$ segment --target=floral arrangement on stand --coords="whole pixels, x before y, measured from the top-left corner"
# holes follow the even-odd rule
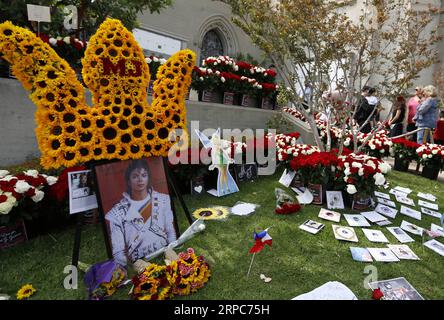
[[[266,97],[270,98],[274,97],[279,86],[275,83],[276,71],[252,65],[241,61],[237,62],[233,59],[227,56],[221,56],[219,57],[210,57],[202,61],[202,67],[194,67],[192,84],[190,88],[200,91],[206,90],[211,91],[219,90],[223,92],[231,92],[237,94],[244,94],[254,96],[258,98],[262,98]]]
[[[193,248],[188,248],[186,252],[179,253],[178,257],[165,266],[150,264],[138,275],[132,278],[133,285],[132,294],[133,299],[140,300],[162,300],[171,298],[175,295],[188,295],[195,292],[207,283],[211,275],[210,269],[208,264],[203,256],[197,256]]]
[[[70,167],[93,160],[116,159],[138,159],[145,156],[166,156],[173,142],[169,138],[169,134],[175,129],[186,129],[186,111],[184,99],[191,81],[191,75],[195,61],[195,54],[189,50],[183,50],[176,53],[163,65],[159,67],[158,77],[154,84],[154,92],[152,105],[148,106],[146,94],[150,76],[143,52],[131,33],[117,19],[106,19],[91,38],[82,60],[83,68],[82,73],[84,81],[93,94],[93,108],[87,106],[84,95],[84,88],[67,62],[59,57],[50,46],[28,30],[15,26],[9,22],[0,23],[0,53],[12,66],[14,73],[26,89],[31,90],[31,99],[37,105],[36,120],[37,124],[36,133],[38,144],[41,151],[41,163],[44,168]]]
[[[37,170],[29,170],[19,174],[12,175],[6,170],[0,170],[0,225],[7,224],[16,219],[21,218],[31,219],[37,205],[44,197],[47,188],[57,182],[57,177],[49,176],[44,174],[40,174]]]

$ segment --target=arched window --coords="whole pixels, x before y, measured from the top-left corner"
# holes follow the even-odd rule
[[[217,56],[224,55],[224,48],[222,40],[218,33],[214,29],[209,31],[208,31],[203,38],[202,42],[201,57],[201,61],[211,56]]]

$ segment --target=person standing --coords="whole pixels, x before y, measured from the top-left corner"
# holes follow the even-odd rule
[[[423,143],[430,142],[431,132],[436,126],[437,122],[437,112],[438,102],[436,98],[437,94],[435,86],[430,85],[423,88],[423,93],[424,97],[422,102],[417,108],[416,114],[413,119],[416,121],[416,127],[423,130],[418,131],[417,138],[417,143],[421,144]]]
[[[303,103],[302,104],[304,108],[304,109],[308,110],[310,106],[312,100],[313,92],[313,88],[311,83],[309,82],[311,81],[306,80],[304,83],[304,89],[301,88],[298,93],[299,96],[303,99]]]
[[[406,114],[406,102],[404,97],[400,96],[399,96],[394,104],[392,115],[391,119],[389,120],[388,124],[390,128],[390,137],[395,137],[401,135],[403,132],[403,124]]]
[[[370,120],[365,125],[364,124],[371,114],[372,108],[368,102],[367,98],[370,88],[371,87],[365,86],[364,86],[361,91],[361,96],[359,99],[357,109],[354,115],[354,119],[358,124],[361,129],[360,131],[364,133],[369,133],[371,130]]]
[[[441,110],[440,113],[440,118],[437,122],[436,129],[434,133],[434,143],[442,145],[444,145],[444,110]]]
[[[379,107],[380,103],[378,98],[375,96],[376,90],[375,88],[370,88],[368,92],[368,96],[366,98],[371,108],[369,112],[373,113],[370,122],[372,127],[376,126],[377,121],[379,121]]]
[[[410,132],[415,130],[416,129],[416,125],[414,120],[413,119],[416,114],[417,107],[419,106],[423,94],[422,91],[422,87],[416,87],[414,96],[413,96],[408,100],[407,105],[408,110],[407,127],[407,132]],[[417,142],[417,133],[415,133],[411,135],[410,140]]]

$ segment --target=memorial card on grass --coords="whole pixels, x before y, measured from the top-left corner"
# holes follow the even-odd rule
[[[429,201],[435,202],[437,199],[437,197],[429,193],[426,193],[418,192],[418,197]]]
[[[442,214],[436,211],[431,210],[426,208],[421,207],[421,212],[427,215],[438,218],[439,219],[441,219],[442,215]]]
[[[422,228],[404,220],[401,223],[401,229],[402,229],[413,234],[420,236],[422,236],[423,232],[423,228]]]
[[[399,242],[403,243],[414,242],[415,240],[409,236],[406,232],[399,227],[387,227],[387,229]]]
[[[406,245],[392,245],[390,244],[386,246],[390,247],[389,248],[399,259],[404,260],[420,260],[418,256]]]
[[[444,256],[444,244],[433,239],[434,240],[430,240],[424,243],[424,247],[425,246],[434,251],[442,256]]]
[[[365,248],[354,247],[350,247],[350,250],[352,254],[353,260],[361,262],[373,262],[372,256],[371,255],[369,251]]]
[[[299,228],[313,234],[315,234],[322,230],[324,226],[324,224],[311,220],[306,220]]]
[[[344,214],[344,216],[349,226],[354,227],[369,227],[370,225],[364,216],[363,216],[359,214]]]
[[[380,205],[381,204],[393,207],[393,208],[397,208],[396,207],[395,201],[394,203],[393,201],[382,198],[379,198],[378,196],[377,201]]]
[[[377,197],[389,200],[391,200],[390,195],[382,192],[376,191],[374,193]]]
[[[319,213],[318,217],[323,219],[335,222],[339,222],[341,217],[341,214],[337,212],[321,208]]]
[[[374,223],[378,222],[383,221],[388,219],[386,217],[381,215],[375,211],[369,211],[367,212],[361,212],[361,215],[365,217],[368,220],[373,223]]]
[[[385,205],[381,204],[378,204],[375,209],[376,212],[381,214],[385,216],[390,218],[395,219],[396,215],[398,211],[397,209],[394,209]]]
[[[383,231],[371,229],[362,229],[362,230],[369,241],[374,242],[380,242],[389,243],[389,241],[382,232]]]
[[[399,261],[399,260],[389,248],[367,248],[372,256],[376,261],[383,262],[395,262]]]
[[[418,200],[418,204],[419,206],[427,208],[433,210],[439,210],[438,205],[434,203],[426,202],[428,201]]]
[[[358,242],[358,239],[356,234],[353,228],[351,227],[342,226],[338,225],[332,225],[333,231],[336,238],[336,239],[345,241]]]
[[[421,212],[418,211],[407,207],[405,206],[401,206],[400,211],[400,213],[418,220],[421,220]]]

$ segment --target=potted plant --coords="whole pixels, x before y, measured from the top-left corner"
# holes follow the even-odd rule
[[[395,159],[394,165],[394,169],[398,171],[407,172],[409,167],[410,162],[414,160],[418,160],[418,155],[416,149],[420,147],[418,143],[408,140],[404,138],[399,138],[391,140],[393,144],[392,146],[391,153],[394,155]]]
[[[327,189],[331,189],[334,185],[335,173],[335,169],[338,163],[338,158],[336,154],[332,152],[316,152],[306,155],[302,154],[292,159],[290,163],[291,168],[302,178],[303,182],[313,194],[314,196],[313,204],[321,204],[325,202],[325,193]]]
[[[198,93],[198,101],[208,102],[221,103],[222,101],[222,91],[220,88],[222,81],[221,79],[218,74],[213,73],[213,70],[204,68],[194,67],[192,75],[192,82],[190,88],[196,90]]]
[[[336,184],[344,189],[345,192],[353,198],[353,202],[352,209],[360,210],[369,207],[371,203],[371,197],[376,189],[376,187],[384,185],[386,181],[384,175],[389,172],[391,166],[379,159],[363,154],[356,155],[352,153],[347,155],[339,156],[337,169],[338,169]]]
[[[424,144],[416,149],[420,162],[423,166],[422,172],[422,176],[432,180],[436,180],[438,176],[440,171],[444,165],[444,147],[440,145],[432,144]]]

